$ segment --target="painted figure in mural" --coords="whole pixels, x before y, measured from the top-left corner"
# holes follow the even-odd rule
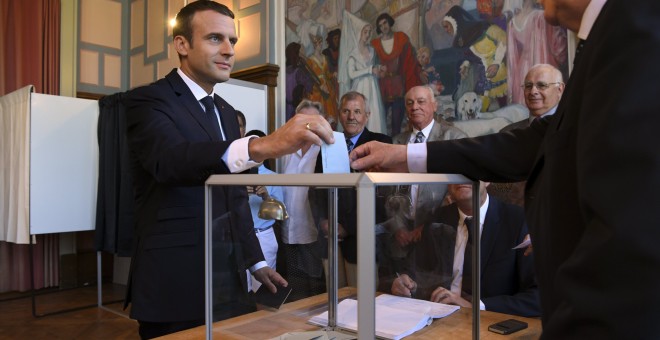
[[[431,64],[431,58],[433,53],[431,49],[426,46],[421,46],[417,51],[417,58],[420,65],[422,69],[424,75],[422,78],[426,79],[428,85],[433,91],[435,96],[439,96],[444,89],[444,87],[440,79],[440,74],[436,70],[435,66]]]
[[[327,47],[323,49],[322,53],[326,58],[328,70],[332,77],[330,80],[334,87],[335,93],[339,93],[338,82],[337,78],[338,74],[339,51],[341,35],[341,29],[335,29],[328,32],[326,39]]]
[[[307,65],[313,74],[313,84],[311,94],[305,98],[321,103],[321,104],[328,120],[334,128],[337,123],[337,110],[338,100],[332,80],[333,76],[329,70],[327,61],[325,57],[322,53],[323,39],[321,35],[310,35],[310,39],[314,47],[314,51],[306,60]]]
[[[384,110],[378,83],[377,76],[380,70],[380,66],[374,64],[375,52],[370,43],[373,29],[371,25],[345,10],[343,17],[342,29],[344,33],[340,45],[340,55],[339,62],[341,66],[339,76],[340,97],[350,91],[356,91],[363,94],[367,100],[367,106],[372,110],[367,126],[370,131],[382,133],[386,131],[385,123],[386,111]]]
[[[296,42],[302,45],[304,52],[304,56],[310,56],[314,51],[314,47],[309,34],[325,36],[325,26],[312,19],[310,19],[306,13],[309,7],[307,0],[287,0],[286,31],[286,43]]]
[[[524,104],[525,99],[522,86],[525,75],[532,66],[538,64],[549,64],[559,69],[563,74],[567,74],[567,37],[565,28],[549,25],[544,18],[543,10],[536,8],[534,0],[522,0],[518,8],[513,9],[514,14],[508,25],[507,64],[516,66],[508,69],[509,96],[510,103]]]
[[[378,73],[381,95],[386,112],[391,109],[391,118],[389,122],[389,131],[392,136],[401,132],[402,123],[405,111],[403,95],[411,88],[422,84],[421,73],[421,68],[416,59],[413,47],[407,35],[402,32],[395,32],[391,29],[396,21],[387,13],[380,14],[376,21],[377,26],[376,31],[380,36],[371,42],[377,56],[377,64],[381,65]]]
[[[294,42],[289,44],[288,44],[285,50],[286,63],[286,120],[288,121],[295,113],[295,109],[300,102],[312,91],[312,75],[307,71],[304,60],[301,55],[301,44]]]
[[[463,2],[462,0],[426,0],[424,7],[424,22],[426,30],[426,43],[430,45],[434,49],[442,49],[451,47],[453,43],[453,36],[446,32],[442,26],[442,22],[449,9],[455,6],[461,6]]]
[[[492,24],[498,25],[502,30],[506,29],[506,18],[503,14],[503,11],[505,0],[477,0],[476,3],[477,10],[480,18]]]
[[[472,91],[482,95],[483,111],[492,111],[507,105],[507,88],[506,45],[507,37],[506,32],[496,25],[487,22],[474,19],[467,11],[460,7],[456,6],[450,9],[444,19],[443,25],[447,32],[454,36],[454,47],[465,49],[466,57],[460,66],[461,78],[461,84],[455,98],[459,98],[463,93]],[[467,86],[462,82],[471,80],[468,76],[473,73],[474,86]]]

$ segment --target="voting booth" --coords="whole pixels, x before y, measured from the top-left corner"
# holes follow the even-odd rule
[[[0,212],[1,225],[0,240],[14,243],[29,244],[29,235],[94,230],[98,161],[98,148],[96,142],[96,128],[98,116],[98,101],[33,93],[33,86],[28,86],[0,98],[2,109],[2,146],[0,150],[3,165],[2,169],[0,199],[3,203]]]

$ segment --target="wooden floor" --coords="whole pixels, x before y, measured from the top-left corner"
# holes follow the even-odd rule
[[[103,291],[104,307],[111,311],[97,307],[97,286],[63,290],[46,291],[36,297],[36,314],[47,314],[73,308],[91,305],[95,306],[78,310],[39,317],[34,317],[32,311],[32,300],[28,294],[22,294],[12,293],[0,294],[0,339],[93,339],[139,339],[137,322],[126,317],[128,311],[121,310],[123,303],[113,302],[124,298],[124,286],[112,284],[104,284]]]

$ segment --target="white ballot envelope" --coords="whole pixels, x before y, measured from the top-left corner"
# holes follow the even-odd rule
[[[329,144],[323,143],[321,146],[323,173],[350,173],[350,165],[345,137],[343,133],[339,132],[333,132],[335,141],[335,144]]]

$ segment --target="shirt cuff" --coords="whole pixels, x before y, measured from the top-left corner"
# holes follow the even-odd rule
[[[427,173],[427,150],[426,143],[413,143],[411,144],[407,144],[407,157],[408,169],[410,173]]]
[[[267,262],[265,261],[262,261],[258,262],[254,265],[249,268],[251,274],[252,272],[252,274],[256,271],[262,268],[267,266]]]
[[[222,156],[222,159],[229,169],[231,173],[236,173],[241,172],[261,164],[262,163],[255,162],[249,158],[248,144],[250,139],[259,137],[256,136],[249,136],[233,141]]]
[[[480,310],[486,310],[485,303],[484,305],[483,301],[480,300],[479,303],[480,301]]]

